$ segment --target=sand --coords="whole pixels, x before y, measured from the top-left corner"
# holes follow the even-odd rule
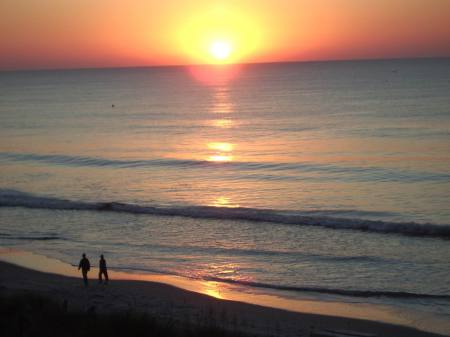
[[[294,312],[234,301],[219,299],[202,294],[182,289],[164,283],[132,280],[112,280],[108,285],[100,284],[92,279],[88,287],[84,287],[80,278],[41,272],[25,268],[5,262],[0,262],[0,289],[2,294],[9,295],[20,293],[32,293],[45,296],[61,303],[67,301],[69,311],[93,311],[100,313],[132,311],[137,312],[147,312],[162,318],[171,318],[178,321],[202,322],[202,320],[213,320],[217,325],[228,329],[248,332],[258,336],[313,336],[321,330],[340,330],[353,331],[387,337],[400,337],[443,336],[396,325],[382,323],[366,320]],[[95,276],[92,272],[91,277]]]

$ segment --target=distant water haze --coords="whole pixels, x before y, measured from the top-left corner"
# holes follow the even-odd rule
[[[330,300],[363,301],[430,313],[435,318],[448,317],[450,289],[448,282],[450,222],[450,59],[442,59],[244,65],[226,72],[180,67],[21,72],[4,72],[0,77],[0,244],[30,249],[69,262],[77,260],[81,251],[104,252],[116,268],[151,271],[244,284],[255,289],[285,290],[292,296],[307,296],[313,288]]]

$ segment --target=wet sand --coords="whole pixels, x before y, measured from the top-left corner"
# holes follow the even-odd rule
[[[10,295],[24,293],[29,293],[43,295],[61,303],[66,302],[68,306],[68,311],[94,311],[98,313],[125,312],[129,311],[138,312],[146,312],[163,319],[170,318],[176,321],[189,321],[195,324],[206,320],[213,321],[219,326],[231,330],[245,331],[258,336],[313,336],[312,332],[326,329],[337,330],[349,330],[386,337],[409,337],[442,336],[392,324],[381,323],[369,320],[355,319],[324,315],[294,312],[235,301],[225,300],[199,293],[178,288],[164,283],[134,280],[112,280],[108,285],[100,284],[95,280],[91,280],[88,287],[83,286],[80,277],[66,276],[50,273],[41,272],[22,267],[5,262],[0,262],[0,288],[3,295]],[[96,274],[94,270],[90,275],[95,278]],[[76,268],[71,267],[75,273]]]

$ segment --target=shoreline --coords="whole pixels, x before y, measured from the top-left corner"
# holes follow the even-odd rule
[[[227,288],[220,289],[216,282],[204,282],[163,275],[152,275],[132,274],[109,270],[111,283],[106,286],[97,284],[97,271],[94,267],[90,273],[91,282],[89,288],[84,288],[77,268],[63,262],[27,252],[3,249],[0,253],[0,287],[5,293],[29,292],[44,295],[61,302],[67,300],[70,306],[86,310],[94,306],[99,313],[118,312],[130,310],[138,312],[146,312],[160,316],[169,316],[181,321],[201,316],[208,312],[212,312],[225,328],[232,328],[231,321],[240,323],[237,329],[258,335],[277,334],[281,336],[298,336],[300,331],[307,335],[313,329],[349,330],[375,334],[385,337],[400,337],[445,336],[408,327],[397,324],[385,323],[375,316],[370,320],[351,315],[366,308],[366,313],[360,312],[360,316],[368,316],[377,315],[367,306],[318,302],[312,301],[290,301],[297,303],[298,307],[288,308],[289,300],[278,298],[278,304],[275,296],[251,294],[240,294]],[[334,314],[340,310],[342,315]]]

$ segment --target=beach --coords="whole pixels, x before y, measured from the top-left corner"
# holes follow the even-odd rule
[[[38,294],[52,299],[59,303],[65,302],[69,312],[88,311],[99,313],[126,312],[142,312],[149,313],[161,319],[170,319],[180,322],[187,321],[194,322],[200,322],[205,319],[212,320],[219,326],[229,330],[235,329],[257,336],[308,336],[315,331],[323,330],[350,331],[373,334],[386,337],[430,337],[439,335],[399,326],[371,321],[304,313],[293,312],[239,302],[218,299],[213,297],[185,290],[166,284],[154,282],[130,280],[112,280],[108,285],[98,284],[95,277],[87,288],[83,286],[80,278],[40,272],[0,261],[0,287],[2,296],[17,294]]]

